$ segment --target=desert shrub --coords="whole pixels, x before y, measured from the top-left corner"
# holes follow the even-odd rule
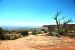
[[[54,29],[54,30],[49,32],[50,37],[51,36],[55,36],[60,37],[58,36],[63,35],[63,30],[61,28],[60,32],[58,29]]]
[[[6,40],[13,40],[17,39],[21,37],[21,35],[17,34],[5,34],[4,37]]]
[[[32,33],[32,35],[40,34],[41,32],[34,30]]]
[[[4,31],[0,26],[0,39],[3,40],[4,40]]]
[[[41,29],[41,31],[45,31],[45,29]]]
[[[43,31],[45,33],[47,33],[47,30],[43,29],[40,30]]]
[[[48,34],[49,36],[53,36],[52,32],[49,32]]]
[[[40,32],[36,32],[31,35],[41,34],[40,33]]]
[[[28,35],[28,30],[26,30],[19,32],[22,33],[20,34],[24,36]]]
[[[58,36],[58,33],[56,32],[52,32],[53,36]]]
[[[5,38],[7,40],[14,40],[15,39],[13,35],[6,35]]]
[[[10,36],[10,40],[14,40],[20,38],[15,35],[11,35],[13,36]]]
[[[67,36],[71,37],[75,37],[75,33],[68,33]]]
[[[45,30],[44,33],[47,33],[47,30]]]
[[[38,33],[40,32],[35,32],[33,31],[32,35],[40,34]]]

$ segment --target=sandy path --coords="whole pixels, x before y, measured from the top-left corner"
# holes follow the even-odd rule
[[[0,41],[0,50],[75,50],[75,39],[65,38],[60,38],[49,36],[35,36],[31,35],[31,36],[26,37],[15,40],[14,40]]]

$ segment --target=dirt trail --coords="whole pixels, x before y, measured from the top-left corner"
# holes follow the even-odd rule
[[[22,38],[15,40],[9,40],[5,41],[7,40],[3,41],[0,41],[0,50],[75,50],[75,39],[71,39],[66,37],[65,38],[63,37],[59,38],[51,36],[38,36],[30,35],[30,36]]]

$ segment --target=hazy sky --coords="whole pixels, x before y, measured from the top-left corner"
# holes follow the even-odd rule
[[[18,26],[16,25],[20,26],[25,25],[33,26],[37,26],[49,24],[54,24],[54,19],[53,18],[57,10],[57,9],[63,13],[60,15],[66,16],[67,19],[69,19],[69,18],[73,20],[74,22],[75,18],[75,1],[73,0],[0,0],[0,25],[11,25]]]

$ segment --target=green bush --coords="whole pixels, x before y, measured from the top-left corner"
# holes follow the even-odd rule
[[[59,37],[60,33],[63,33],[57,29],[54,30],[49,32],[50,37],[51,36],[55,36]]]
[[[19,32],[22,33],[20,34],[24,36],[28,35],[28,30],[26,30]]]
[[[67,34],[67,36],[71,37],[75,37],[75,33],[71,33]]]
[[[52,32],[49,32],[48,34],[49,36],[53,36]]]
[[[4,31],[0,26],[0,40],[4,40]]]
[[[47,33],[46,29],[44,32],[45,33]]]
[[[36,32],[31,35],[41,34],[40,33],[40,32]]]

